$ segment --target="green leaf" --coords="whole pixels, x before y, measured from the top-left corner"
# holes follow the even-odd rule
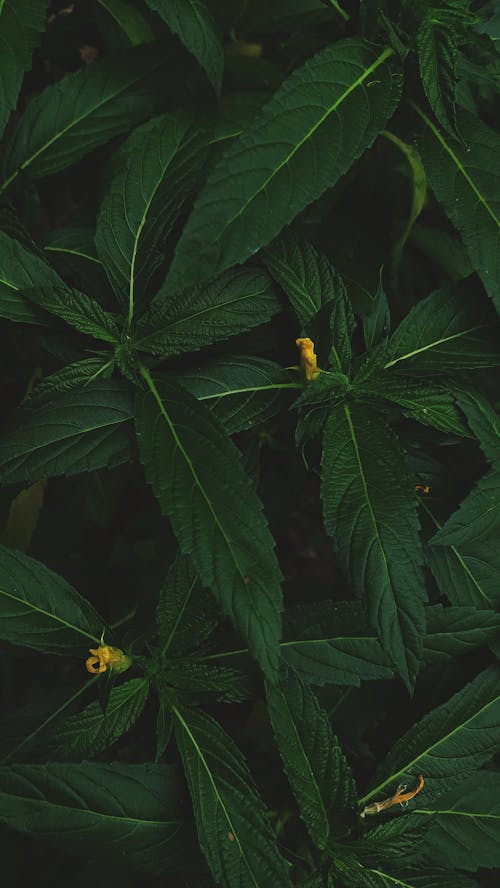
[[[79,331],[98,339],[111,343],[119,343],[121,336],[122,321],[120,317],[104,310],[95,299],[77,290],[66,287],[37,287],[33,290],[26,290],[27,298],[49,313],[54,315]]]
[[[204,0],[146,0],[149,7],[157,12],[197,60],[209,79],[216,93],[220,94],[224,64],[222,36],[211,10]]]
[[[99,5],[105,10],[113,21],[123,34],[125,43],[132,46],[150,42],[154,39],[154,34],[149,24],[141,11],[137,9],[133,2],[129,0],[98,0]]]
[[[222,96],[217,111],[217,118],[215,124],[213,137],[211,143],[217,143],[238,137],[244,130],[248,129],[265,102],[269,99],[269,94],[264,92],[248,92],[230,92]]]
[[[500,462],[500,416],[485,396],[467,382],[463,385],[453,384],[452,391],[458,405],[465,415],[472,431],[478,440],[483,451],[490,464]]]
[[[281,628],[281,604],[280,573],[274,552],[273,541],[262,513],[262,506],[241,464],[239,453],[209,410],[180,388],[163,382],[159,392],[144,367],[142,373],[150,389],[138,395],[136,424],[140,455],[148,481],[152,486],[164,514],[169,516],[183,553],[191,555],[204,586],[210,587],[222,608],[249,642],[251,650],[267,675],[274,676],[277,669]]]
[[[361,799],[362,803],[380,794],[388,795],[387,788],[402,782],[402,778],[419,773],[424,774],[425,786],[419,796],[420,806],[436,798],[453,786],[462,782],[464,778],[492,757],[500,744],[500,666],[495,665],[488,668],[445,703],[437,707],[418,721],[398,740],[375,776],[376,785]]]
[[[486,290],[500,311],[500,214],[499,210],[500,192],[500,177],[497,161],[500,150],[500,136],[483,122],[462,109],[457,115],[459,131],[464,144],[442,134],[436,125],[418,108],[414,106],[424,123],[420,146],[427,175],[431,187],[452,223],[460,232],[471,263],[480,276]]]
[[[106,363],[103,356],[102,358],[89,358],[80,360],[66,366],[36,383],[25,403],[28,408],[37,407],[43,403],[50,403],[56,395],[77,388],[81,388],[90,383],[95,379],[99,377],[106,379],[110,377],[113,371],[113,361],[109,359]]]
[[[375,376],[368,376],[365,382],[360,376],[360,381],[354,380],[353,389],[359,395],[396,404],[402,408],[404,415],[425,425],[442,431],[467,437],[469,433],[455,404],[452,392],[441,385],[408,378],[396,377],[388,371],[381,370]]]
[[[163,243],[196,181],[206,156],[207,132],[198,124],[193,114],[178,112],[159,117],[135,129],[121,149],[126,153],[126,162],[119,167],[103,200],[97,222],[96,241],[98,253],[120,304],[128,309],[130,322],[136,303],[143,298],[149,281],[163,259]]]
[[[297,670],[305,681],[315,685],[330,684],[359,687],[362,681],[392,678],[393,673],[390,663],[373,631],[369,626],[366,615],[355,602],[342,602],[333,604],[330,600],[319,604],[311,604],[290,608],[285,611],[284,632],[285,639],[281,646],[284,659]]]
[[[450,545],[459,546],[467,543],[488,540],[492,543],[498,536],[498,530],[500,526],[500,469],[493,469],[481,478],[472,490],[445,524],[433,537],[431,543],[435,545]]]
[[[278,851],[263,803],[256,789],[243,757],[233,742],[214,720],[200,711],[173,707],[175,734],[183,762],[195,812],[199,841],[216,882],[225,888],[260,888],[265,885],[275,884],[286,888],[291,885],[286,864]]]
[[[76,389],[54,396],[50,402],[43,402],[38,406],[22,408],[17,415],[17,425],[0,439],[0,478],[4,485],[20,481],[33,481],[45,477],[76,474],[104,467],[113,467],[131,459],[133,452],[133,439],[129,421],[133,415],[133,403],[129,389],[119,380],[100,380],[89,384],[83,389]]]
[[[371,408],[353,403],[333,408],[325,429],[322,462],[322,493],[326,530],[333,537],[335,551],[342,567],[351,581],[355,594],[365,596],[371,622],[379,635],[383,648],[409,688],[413,685],[422,655],[425,589],[421,566],[422,558],[414,485],[407,469],[398,439]]]
[[[447,657],[453,657],[468,653],[500,636],[500,615],[488,610],[480,610],[474,607],[444,607],[440,604],[426,607],[426,618],[427,630],[424,642],[424,654],[427,662],[442,661]]]
[[[31,60],[33,51],[39,43],[40,35],[44,31],[47,4],[46,0],[5,0],[0,5],[0,136],[2,135],[11,111],[15,108],[25,72],[31,67]]]
[[[379,273],[379,284],[368,313],[363,318],[363,326],[364,338],[367,350],[370,351],[376,347],[381,342],[387,341],[391,325],[390,312],[386,294],[383,283],[383,266]]]
[[[164,82],[160,72],[165,63],[164,54],[160,47],[150,45],[132,48],[105,60],[95,62],[65,77],[45,89],[31,101],[13,129],[6,144],[3,159],[4,190],[21,171],[35,179],[52,174],[72,164],[101,144],[124,132],[149,115],[160,99],[160,85]]]
[[[56,761],[77,761],[95,756],[113,743],[133,726],[145,707],[149,692],[149,682],[143,678],[135,678],[111,689],[105,713],[99,701],[93,701],[80,712],[71,716],[59,727],[54,730],[47,739],[47,756]]]
[[[433,818],[432,828],[426,838],[427,855],[438,863],[446,866],[451,860],[455,866],[467,870],[476,871],[478,867],[500,868],[500,775],[496,772],[481,772],[464,778],[459,785],[439,797],[434,804],[422,806],[417,813],[421,813]]]
[[[183,661],[176,660],[168,664],[163,676],[168,685],[183,691],[185,696],[190,695],[202,700],[212,698],[225,703],[239,703],[252,698],[253,694],[247,677],[245,673],[228,666],[187,660]]]
[[[439,20],[436,10],[432,9],[421,22],[416,35],[417,42],[419,66],[423,87],[430,105],[437,119],[447,132],[456,138],[457,134],[457,126],[455,108],[457,44],[454,31]]]
[[[188,351],[194,351],[266,322],[278,312],[281,307],[271,280],[266,273],[258,269],[234,269],[226,272],[208,285],[192,288],[174,299],[162,289],[150,308],[137,324],[135,345],[139,349],[165,358]]]
[[[392,132],[385,130],[383,135],[398,148],[405,158],[411,179],[411,204],[408,216],[403,229],[392,249],[392,260],[395,265],[399,262],[406,243],[418,218],[424,207],[427,195],[427,184],[425,171],[419,154],[415,147],[402,140]],[[384,313],[388,316],[388,306]],[[379,288],[382,284],[381,277]]]
[[[431,825],[430,819],[413,811],[403,816],[398,816],[374,826],[363,834],[360,838],[349,844],[349,851],[354,853],[357,859],[366,866],[396,862],[399,866],[403,859],[405,868],[410,864],[424,856],[428,830]]]
[[[326,712],[320,706],[314,694],[293,669],[284,669],[279,684],[266,686],[266,693],[270,716],[280,754],[302,816],[314,843],[322,850],[327,846],[331,832],[335,835],[344,834],[348,828],[345,822],[356,808],[356,791],[354,782],[337,739],[333,734]]]
[[[213,598],[206,590],[201,589],[199,575],[190,558],[179,554],[171,566],[161,590],[156,613],[156,620],[158,641],[163,656],[180,656],[197,649],[215,628],[219,620],[218,610]]]
[[[230,435],[269,420],[287,404],[286,396],[302,388],[301,383],[290,381],[294,378],[277,364],[264,358],[249,356],[228,355],[167,377],[178,383],[200,401],[204,402],[219,420]]]
[[[46,315],[23,296],[23,292],[38,286],[64,286],[64,283],[54,270],[39,257],[29,251],[18,242],[0,231],[0,316],[15,321],[25,323],[48,325],[49,321]]]
[[[401,85],[400,76],[386,63],[393,50],[385,49],[377,55],[372,46],[357,38],[337,42],[315,55],[289,77],[264,109],[252,128],[233,144],[215,167],[197,201],[182,235],[166,282],[169,292],[178,292],[191,283],[206,280],[237,263],[241,263],[276,236],[300,211],[338,181],[351,165],[372,143],[398,103]],[[349,124],[356,119],[356,128]]]
[[[0,637],[14,644],[31,648],[42,652],[63,655],[75,654],[81,656],[89,642],[98,643],[105,626],[102,619],[88,602],[83,598],[62,578],[39,562],[20,552],[0,546]]]
[[[42,765],[16,764],[0,768],[0,821],[18,831],[30,834],[56,848],[88,858],[91,849],[92,858],[114,865],[148,873],[171,874],[182,872],[186,866],[186,859],[196,865],[198,856],[193,843],[189,812],[182,807],[183,785],[176,766],[163,764],[110,764],[85,762],[81,764],[55,763]]]
[[[386,369],[395,367],[406,373],[419,375],[436,374],[440,375],[448,371],[495,366],[500,363],[500,351],[497,334],[485,307],[471,296],[466,285],[457,284],[453,287],[435,291],[414,306],[400,324],[388,343]]]

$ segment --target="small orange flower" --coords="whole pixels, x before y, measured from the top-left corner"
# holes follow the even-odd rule
[[[317,357],[314,351],[314,342],[309,338],[300,338],[296,340],[296,344],[300,350],[300,363],[301,369],[306,381],[309,382],[316,378],[320,372],[317,367]]]
[[[101,645],[97,648],[93,649],[89,649],[92,656],[86,659],[86,668],[89,673],[94,674],[102,673],[108,670],[120,673],[129,668],[132,662],[132,658],[126,655],[121,649],[107,645]]]
[[[421,791],[425,783],[423,775],[418,775],[418,786],[412,791],[406,793],[407,785],[401,785],[394,794],[379,802],[375,802],[366,806],[361,813],[362,819],[368,814],[376,814],[397,804],[404,804]]]
[[[426,485],[417,484],[414,489],[418,492],[421,492],[425,494],[429,494],[430,492],[430,486],[426,484]]]

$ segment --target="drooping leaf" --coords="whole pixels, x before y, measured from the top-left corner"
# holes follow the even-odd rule
[[[337,739],[333,733],[326,713],[320,706],[314,694],[293,669],[283,668],[279,684],[266,686],[266,693],[270,716],[282,760],[301,813],[313,841],[321,849],[325,848],[331,835],[341,835],[348,831],[348,820],[356,806],[356,791],[353,779]]]
[[[326,530],[333,538],[336,553],[357,594],[365,597],[371,621],[379,636],[385,651],[408,686],[412,687],[421,661],[425,592],[422,569],[422,555],[414,489],[398,439],[371,408],[354,403],[333,408],[325,429],[322,462],[322,494]]]
[[[112,744],[123,734],[130,729],[137,720],[145,706],[149,691],[149,682],[143,678],[134,678],[112,689],[104,713],[99,701],[91,702],[80,712],[71,716],[59,727],[54,730],[47,739],[46,752],[49,759],[56,761],[77,761],[93,757]]]
[[[137,302],[143,297],[148,283],[163,258],[162,245],[186,199],[195,184],[206,154],[207,132],[196,120],[193,115],[185,112],[163,115],[136,128],[121,149],[126,153],[126,163],[119,167],[103,200],[97,222],[96,241],[98,253],[120,304],[128,308],[130,320]]]
[[[257,250],[271,241],[301,210],[334,184],[372,142],[396,107],[400,92],[400,77],[387,62],[393,52],[388,48],[377,54],[369,44],[354,38],[338,42],[315,55],[289,77],[264,109],[252,128],[233,144],[215,167],[197,201],[180,241],[166,282],[169,292],[178,292],[191,283],[204,281],[237,263],[243,262]],[[357,127],[350,127],[347,122],[354,119]]]
[[[446,866],[451,859],[454,865],[465,870],[476,871],[478,867],[495,868],[500,867],[500,776],[498,772],[482,771],[470,776],[465,775],[460,784],[442,795],[433,804],[419,806],[419,812],[433,818],[432,827],[429,831],[426,839],[427,855],[438,863]]]
[[[440,124],[456,139],[457,128],[455,108],[457,43],[454,30],[441,21],[433,8],[423,19],[417,31],[417,42],[420,73],[426,96],[435,115]]]
[[[82,655],[91,643],[98,643],[105,624],[91,605],[83,598],[62,578],[39,562],[22,553],[0,546],[0,637],[14,644],[29,647],[42,652],[67,655],[73,654]]]
[[[228,271],[206,286],[194,287],[174,299],[162,288],[150,308],[138,323],[135,344],[137,348],[153,354],[165,357],[196,350],[266,322],[281,309],[280,303],[268,274],[260,270],[247,268]]]
[[[82,389],[75,389],[58,395],[32,408],[26,407],[18,410],[16,426],[0,438],[0,478],[4,484],[20,481],[33,481],[45,477],[76,474],[104,467],[113,467],[129,460],[133,454],[133,433],[129,421],[133,415],[133,402],[130,391],[120,380],[96,380]]]
[[[92,856],[103,861],[142,872],[172,875],[200,865],[194,844],[189,809],[183,805],[183,786],[177,767],[165,764],[112,764],[85,762],[81,764],[67,763],[53,763],[41,765],[17,764],[0,767],[0,821],[14,829],[31,835],[56,848],[85,857],[92,851]]]
[[[216,93],[220,93],[224,65],[223,46],[217,23],[214,18],[210,8],[204,0],[146,0],[149,7],[157,12],[197,60],[207,75]]]
[[[0,136],[2,135],[10,113],[16,105],[24,74],[30,68],[32,54],[38,43],[44,29],[47,5],[47,0],[5,0],[0,6]]]
[[[447,545],[460,546],[464,544],[487,540],[492,541],[498,538],[498,531],[500,527],[500,471],[494,467],[490,472],[483,476],[445,524],[435,535],[431,540],[431,545]]]
[[[160,71],[165,64],[164,55],[160,47],[150,45],[131,48],[120,54],[87,66],[49,86],[31,101],[13,129],[6,143],[2,167],[4,182],[2,188],[7,187],[21,171],[34,179],[49,175],[67,167],[98,146],[122,133],[149,115],[161,97],[159,85],[163,82]]]
[[[18,242],[0,231],[0,316],[15,321],[25,323],[48,325],[50,321],[45,313],[39,309],[23,296],[23,290],[28,290],[38,286],[64,286],[63,282],[54,270],[39,257],[29,251]]]
[[[439,661],[446,657],[459,656],[470,652],[476,648],[500,636],[500,615],[490,610],[482,610],[472,607],[444,607],[440,604],[426,607],[426,623],[427,629],[424,641],[424,654],[427,662]]]
[[[26,297],[47,312],[63,320],[69,325],[81,332],[101,340],[112,343],[120,342],[122,323],[120,317],[104,310],[95,299],[77,290],[66,287],[51,286],[53,287],[36,287],[32,290],[26,290]]]
[[[436,125],[421,110],[417,110],[424,123],[420,145],[429,183],[452,223],[460,232],[471,263],[480,276],[486,290],[500,311],[500,262],[499,258],[500,244],[500,176],[497,159],[500,148],[500,135],[464,109],[457,113],[458,127],[462,143],[442,134]]]
[[[219,616],[217,607],[212,596],[205,590],[201,588],[199,575],[190,558],[179,554],[171,566],[161,590],[156,613],[156,620],[158,641],[163,656],[181,656],[196,649],[210,634],[218,623]]]
[[[457,284],[450,288],[436,291],[417,303],[405,317],[389,341],[387,351],[386,369],[394,367],[405,373],[418,375],[442,374],[448,371],[494,366],[500,362],[500,352],[497,335],[486,307],[472,298],[465,285]]]
[[[398,740],[375,776],[374,785],[364,797],[362,803],[380,795],[388,795],[391,786],[397,787],[402,778],[421,773],[425,780],[424,788],[420,794],[418,807],[422,807],[439,796],[453,786],[462,782],[465,775],[469,775],[492,757],[500,745],[500,665],[494,665],[484,671],[447,701],[434,709],[415,724]]]
[[[291,884],[286,863],[279,853],[264,807],[242,755],[231,739],[213,719],[199,710],[173,707],[174,731],[182,758],[194,807],[199,841],[215,880],[224,888],[253,888],[267,884],[274,884],[288,888]]]
[[[239,453],[209,410],[185,391],[171,384],[162,383],[159,392],[146,371],[142,371],[151,390],[139,394],[136,411],[136,424],[140,455],[148,482],[152,485],[163,512],[169,516],[183,552],[190,555],[199,573],[202,584],[211,588],[222,608],[249,642],[251,650],[268,676],[275,676],[279,654],[281,600],[280,573],[274,552],[273,541],[261,511],[261,504],[241,465]]]
[[[203,401],[221,422],[228,433],[233,434],[268,420],[287,404],[287,398],[300,388],[300,384],[278,364],[263,358],[250,356],[230,355],[193,367],[171,377],[195,396],[199,401]]]

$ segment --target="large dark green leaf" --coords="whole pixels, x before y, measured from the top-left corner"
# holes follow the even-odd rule
[[[112,744],[135,723],[145,706],[149,691],[149,682],[143,678],[134,678],[112,689],[104,713],[100,701],[95,701],[89,704],[80,712],[71,716],[59,727],[54,730],[47,739],[47,756],[53,761],[77,761],[93,757]]]
[[[264,109],[252,128],[233,144],[215,167],[197,201],[180,241],[166,283],[170,292],[177,292],[193,282],[201,282],[246,259],[267,243],[306,206],[334,184],[372,142],[396,107],[400,94],[401,78],[386,61],[393,53],[389,48],[376,52],[371,45],[357,38],[338,42],[315,55],[289,77]]]
[[[462,110],[457,115],[458,129],[461,136],[461,143],[442,133],[437,126],[421,110],[416,108],[424,123],[420,145],[428,180],[436,196],[453,224],[460,233],[471,262],[496,306],[500,311],[500,174],[498,164],[500,148],[500,135],[471,114]]]
[[[47,0],[5,0],[0,6],[0,136],[2,135],[10,113],[15,107],[25,71],[30,68],[32,53],[37,44],[44,29],[47,5]]]
[[[301,813],[312,839],[319,848],[325,848],[331,834],[340,835],[347,830],[345,822],[356,808],[356,789],[346,761],[337,739],[333,734],[326,712],[320,707],[314,694],[294,670],[284,668],[278,685],[267,685],[266,692],[270,716],[283,764],[298,804]]]
[[[426,608],[426,624],[427,628],[424,644],[425,659],[429,662],[468,653],[480,646],[500,636],[500,615],[490,610],[480,610],[474,607],[447,607],[437,604]]]
[[[114,177],[103,201],[97,223],[96,242],[98,253],[121,305],[128,308],[130,321],[137,301],[142,298],[149,280],[162,260],[162,245],[197,178],[206,155],[207,133],[190,113],[165,114],[145,124],[134,131],[122,148],[126,155],[126,161]]]
[[[222,37],[210,8],[204,0],[145,0],[150,8],[157,11],[173,32],[177,34],[188,50],[192,53],[206,73],[216,93],[220,93],[224,63]]]
[[[259,357],[230,355],[194,367],[172,377],[199,400],[204,402],[222,423],[229,434],[248,429],[271,418],[287,403],[286,396],[302,388],[301,383],[293,381],[293,377],[278,364]]]
[[[434,819],[426,840],[428,856],[446,866],[451,859],[454,865],[462,869],[476,871],[478,867],[500,867],[500,774],[496,772],[480,772],[471,776],[464,775],[464,780],[457,786],[438,798],[433,804],[420,806],[416,813],[422,813]]]
[[[162,654],[177,657],[194,650],[208,637],[219,621],[219,612],[213,597],[201,587],[198,573],[189,557],[178,555],[171,566],[161,590],[157,607],[156,620],[158,641]]]
[[[29,251],[18,242],[0,231],[0,316],[14,321],[35,324],[49,325],[50,320],[44,312],[36,307],[33,303],[23,297],[23,292],[39,286],[43,287],[57,286],[64,287],[64,283],[56,272],[38,256]]]
[[[274,552],[274,545],[262,512],[262,506],[242,466],[240,454],[210,411],[187,392],[171,384],[163,383],[158,392],[147,371],[142,371],[151,390],[140,394],[137,401],[136,424],[140,455],[148,481],[152,486],[164,514],[169,516],[183,553],[191,555],[203,585],[211,588],[225,613],[233,620],[267,675],[276,676],[281,628],[281,604],[280,573]]]
[[[228,271],[206,286],[194,287],[174,299],[162,288],[150,309],[141,319],[137,327],[135,347],[166,358],[187,351],[194,351],[218,341],[226,339],[242,331],[250,329],[267,321],[280,310],[280,303],[270,278],[263,270],[247,268]]]
[[[2,168],[5,179],[3,189],[12,182],[21,171],[34,178],[50,175],[70,165],[98,146],[125,131],[149,115],[160,99],[163,80],[161,70],[165,63],[163,51],[157,46],[132,47],[119,55],[97,62],[63,78],[47,88],[30,102],[14,128],[6,144]]]
[[[500,350],[497,333],[487,310],[488,306],[478,302],[466,285],[457,284],[453,287],[436,291],[417,303],[405,317],[388,343],[386,369],[394,368],[408,374],[424,375],[429,374],[442,374],[447,371],[494,366],[500,364]]]
[[[500,462],[500,417],[491,403],[479,390],[473,388],[469,383],[461,385],[453,383],[452,391],[458,405],[465,415],[472,431],[478,440],[483,451],[490,464]]]
[[[490,759],[500,747],[500,665],[495,665],[488,668],[445,703],[437,707],[415,724],[398,740],[375,776],[374,785],[363,798],[362,803],[380,795],[388,795],[391,787],[397,788],[403,777],[409,778],[419,773],[424,775],[425,785],[419,797],[419,808],[439,796]]]
[[[54,847],[86,858],[90,855],[107,863],[140,871],[171,876],[189,867],[199,865],[194,843],[189,811],[183,804],[183,785],[176,766],[163,764],[111,764],[86,762],[81,764],[54,763],[42,765],[17,764],[0,768],[0,821],[18,831],[30,834]]]
[[[445,545],[460,546],[464,544],[487,540],[494,544],[494,540],[498,540],[498,531],[500,527],[500,470],[494,468],[481,479],[463,501],[457,511],[450,517],[442,528],[436,533],[431,542],[434,545]]]
[[[14,644],[29,647],[43,652],[59,654],[83,654],[90,643],[98,643],[105,626],[101,618],[88,602],[84,599],[62,578],[39,562],[22,553],[0,546],[0,637]]]
[[[63,320],[78,331],[107,342],[115,344],[121,340],[122,322],[120,317],[104,310],[96,300],[77,290],[62,286],[54,286],[52,287],[37,287],[26,292],[28,298],[47,312]]]
[[[354,381],[354,389],[359,395],[396,404],[401,407],[404,415],[425,425],[447,432],[467,437],[470,434],[454,402],[453,394],[444,386],[426,381],[396,377],[388,371],[381,371],[373,377],[369,375],[365,382],[362,378]]]
[[[323,443],[322,472],[322,493],[326,529],[333,538],[337,556],[356,593],[365,597],[371,621],[381,640],[384,650],[409,687],[413,686],[422,654],[425,590],[422,569],[422,556],[414,488],[398,439],[371,408],[355,404],[346,404],[333,409],[326,426]]]
[[[107,379],[112,375],[114,360],[102,358],[88,358],[69,364],[38,382],[29,394],[26,404],[30,409],[43,403],[49,404],[58,394],[77,388],[81,389],[97,378]]]
[[[174,708],[174,730],[184,765],[195,812],[199,841],[217,883],[224,888],[260,888],[265,885],[291,886],[286,863],[279,853],[264,807],[242,755],[231,739],[213,719],[198,710]]]
[[[417,43],[420,72],[423,86],[428,100],[439,122],[451,135],[456,137],[456,125],[455,106],[457,39],[452,28],[448,27],[439,20],[439,13],[433,8],[423,19],[417,31]]]
[[[0,479],[5,484],[20,481],[31,481],[58,475],[70,475],[118,465],[130,459],[133,454],[133,435],[129,421],[133,415],[133,402],[129,389],[119,380],[99,380],[89,383],[84,389],[77,389],[53,396],[50,400],[32,408],[27,407],[18,411],[16,426],[0,439]]]

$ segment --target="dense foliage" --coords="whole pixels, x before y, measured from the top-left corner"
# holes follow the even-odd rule
[[[467,888],[497,884],[500,851],[500,512],[499,326],[500,298],[500,3],[496,0],[79,0],[0,0],[0,295],[3,427],[0,437],[0,660],[1,667],[0,806],[2,869],[10,885],[64,885],[259,888]]]

